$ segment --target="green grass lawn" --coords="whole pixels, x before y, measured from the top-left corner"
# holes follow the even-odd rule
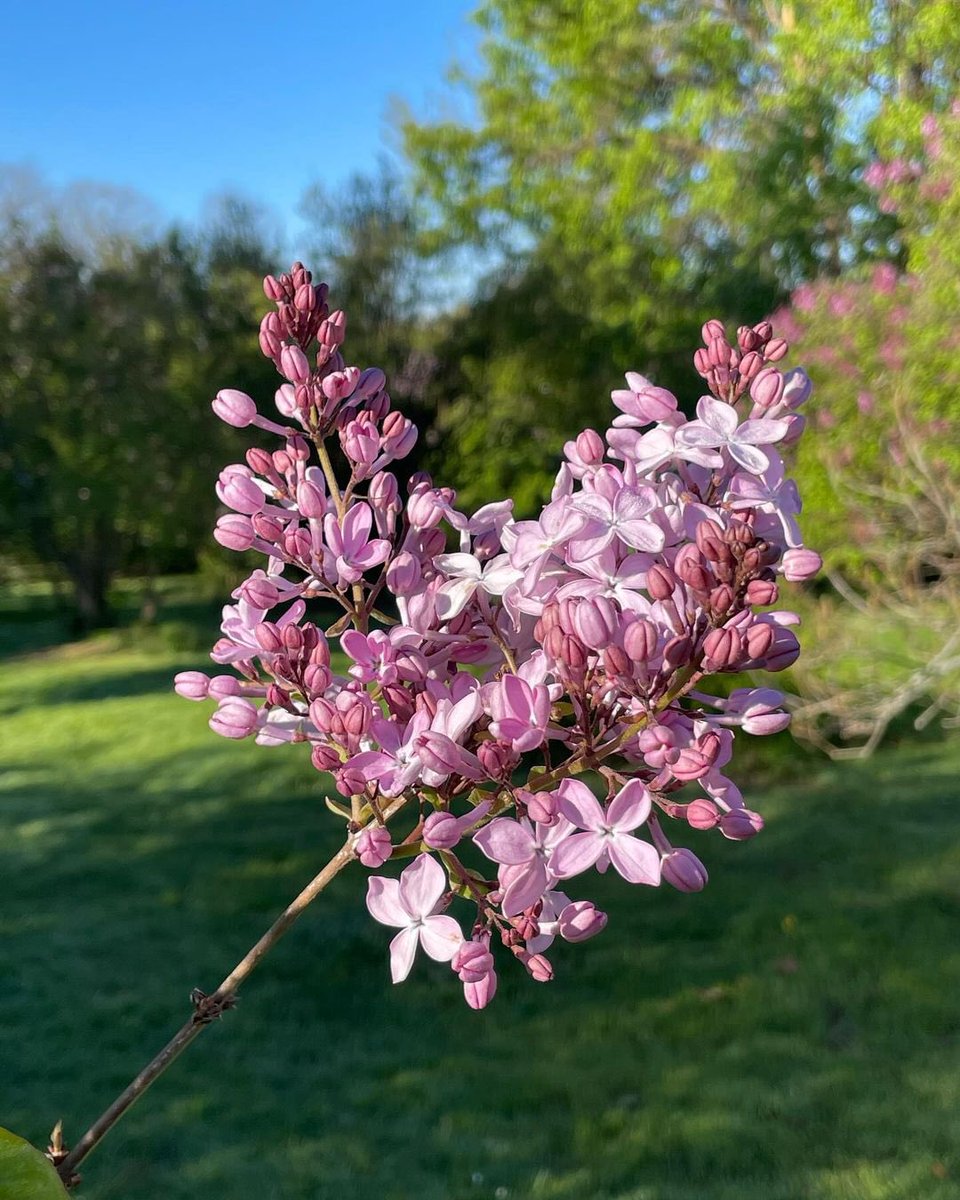
[[[865,764],[831,765],[807,758],[786,787],[741,780],[769,823],[762,837],[746,845],[706,837],[695,842],[714,875],[707,892],[693,898],[594,878],[580,888],[610,911],[609,929],[587,945],[555,947],[556,982],[544,987],[506,971],[496,1003],[481,1014],[466,1009],[450,969],[420,960],[406,985],[390,986],[386,931],[366,916],[361,867],[341,876],[247,984],[238,1009],[204,1034],[85,1164],[84,1200],[505,1200],[948,1200],[960,1191],[960,741],[899,747]],[[339,834],[303,752],[226,743],[206,729],[206,710],[173,697],[169,676],[192,663],[174,653],[118,648],[110,640],[6,661],[0,671],[0,880],[0,1123],[40,1143],[59,1116],[75,1138],[186,1016],[191,987],[211,988],[336,846]]]

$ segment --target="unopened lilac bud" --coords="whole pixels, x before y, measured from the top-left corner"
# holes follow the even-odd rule
[[[489,778],[496,780],[501,780],[507,777],[519,761],[519,756],[509,744],[494,740],[486,740],[481,742],[476,751],[477,756],[484,771]]]
[[[403,596],[415,589],[420,583],[422,576],[420,565],[417,559],[408,552],[403,551],[388,566],[386,576],[387,586],[394,595]]]
[[[730,364],[731,349],[724,336],[716,336],[711,339],[707,346],[708,356],[711,365],[715,367],[726,367]]]
[[[767,361],[772,362],[781,360],[786,354],[789,348],[788,344],[783,338],[777,338],[769,341],[764,350],[764,355]]]
[[[740,660],[743,653],[742,641],[736,630],[729,628],[721,628],[710,631],[704,639],[703,646],[704,664],[708,670],[722,671],[732,669]]]
[[[689,663],[693,646],[690,636],[682,635],[670,639],[663,648],[663,666],[669,670],[674,670]]]
[[[220,674],[210,678],[209,689],[209,698],[219,701],[229,696],[238,696],[243,694],[241,682],[235,675]]]
[[[286,345],[281,348],[279,365],[282,373],[291,383],[304,383],[308,381],[311,373],[307,358],[298,345]]]
[[[462,944],[451,961],[451,966],[463,983],[477,983],[494,969],[494,959],[486,944],[476,941],[469,941]]]
[[[799,408],[809,397],[812,391],[812,384],[806,372],[801,368],[794,368],[784,374],[784,387],[782,399],[784,404],[791,410]]]
[[[767,343],[771,337],[773,332],[773,326],[769,320],[762,320],[756,324],[753,328],[762,343]]]
[[[784,388],[784,381],[782,373],[774,368],[767,368],[759,372],[750,387],[750,396],[761,409],[769,409],[779,403],[782,397]]]
[[[687,545],[677,556],[675,563],[676,574],[692,591],[700,593],[708,593],[714,585],[715,581],[707,569],[699,559],[699,554],[695,546]]]
[[[284,289],[275,277],[271,275],[267,275],[263,281],[263,289],[266,297],[272,301],[277,302],[283,300],[284,296]]]
[[[739,326],[737,333],[737,341],[740,348],[745,355],[755,352],[758,347],[762,346],[762,340],[757,332],[749,326]]]
[[[672,596],[676,586],[676,581],[670,569],[660,564],[654,564],[648,570],[646,576],[646,588],[651,597],[656,600],[666,600]]]
[[[554,975],[552,967],[548,959],[541,953],[522,957],[524,964],[532,978],[537,982],[548,982],[552,980]]]
[[[602,657],[603,669],[606,675],[612,679],[621,676],[627,676],[631,674],[631,661],[623,648],[615,645],[610,645],[603,650]]]
[[[694,357],[694,364],[695,368],[700,375],[705,378],[710,374],[712,368],[707,350],[702,348],[696,350]]]
[[[599,909],[590,901],[578,901],[565,906],[559,916],[558,923],[559,933],[564,940],[573,943],[585,941],[601,932],[607,923],[607,914]]]
[[[335,350],[345,340],[346,326],[346,316],[341,310],[337,310],[321,323],[317,336],[321,344],[331,350]]]
[[[822,566],[822,558],[818,553],[810,549],[800,547],[787,550],[783,555],[782,564],[784,577],[790,582],[799,582],[806,581],[814,577],[820,570]]]
[[[560,810],[558,797],[553,793],[545,792],[539,793],[526,793],[524,797],[528,815],[532,821],[548,827],[555,825],[558,819]]]
[[[703,890],[708,881],[708,873],[702,862],[689,849],[681,848],[668,853],[661,859],[661,878],[679,891],[686,893],[695,893]]]
[[[626,626],[623,633],[623,645],[625,653],[632,662],[645,663],[654,657],[657,651],[659,639],[657,628],[649,621],[644,618],[639,618]]]
[[[580,680],[585,672],[588,664],[588,657],[587,650],[579,639],[572,635],[563,634],[559,660],[572,678]]]
[[[330,685],[331,679],[330,671],[326,665],[314,662],[310,662],[304,669],[303,676],[304,691],[308,696],[316,693],[325,691]]]
[[[408,498],[407,511],[411,526],[415,529],[425,530],[435,527],[443,519],[444,511],[438,497],[433,489],[424,489],[413,494]]]
[[[422,839],[425,845],[432,849],[439,850],[448,850],[457,845],[461,837],[459,821],[451,812],[433,812],[426,819],[423,826]]]
[[[293,560],[305,562],[312,556],[312,543],[310,535],[306,528],[299,527],[288,529],[283,536],[283,548],[286,555]]]
[[[322,519],[327,510],[326,499],[322,490],[316,483],[305,479],[298,484],[296,494],[297,506],[301,514],[308,519]]]
[[[734,603],[735,597],[733,590],[728,584],[722,584],[711,591],[709,598],[710,609],[716,616],[723,616],[727,614]]]
[[[746,657],[751,660],[760,660],[764,658],[773,644],[775,635],[773,627],[767,623],[758,623],[749,627],[746,633]]]
[[[779,589],[773,581],[754,579],[748,585],[745,592],[746,601],[750,606],[765,607],[776,603],[779,595]]]
[[[610,643],[618,628],[619,620],[619,610],[611,600],[603,595],[582,601],[573,616],[574,632],[589,649],[600,650]]]
[[[701,333],[705,345],[709,346],[710,342],[718,338],[725,338],[725,328],[722,322],[717,319],[710,319],[702,326]]]
[[[800,646],[795,634],[790,629],[780,626],[776,626],[773,643],[764,660],[764,669],[774,672],[784,670],[793,664],[800,655]]]
[[[228,549],[240,552],[250,549],[254,541],[254,532],[250,517],[239,514],[226,514],[218,519],[214,531],[214,537],[217,542]]]
[[[303,283],[296,291],[294,298],[294,305],[300,312],[307,313],[314,311],[318,304],[316,292],[312,285],[308,283]]]
[[[174,689],[179,696],[194,701],[205,700],[208,696],[210,680],[205,673],[194,671],[179,672],[174,678]]]
[[[256,609],[267,610],[275,606],[279,600],[279,590],[269,577],[261,575],[249,577],[241,586],[240,591],[243,598]]]
[[[747,383],[753,381],[763,368],[763,360],[762,356],[754,351],[750,351],[744,355],[738,367],[740,378]]]
[[[764,824],[763,819],[760,815],[747,809],[736,809],[723,815],[720,820],[720,829],[723,836],[730,840],[749,840],[762,830]]]
[[[512,924],[524,942],[530,942],[540,934],[540,927],[538,922],[530,911],[518,915],[517,917],[513,918]]]
[[[241,739],[250,735],[256,727],[258,719],[258,709],[244,698],[228,697],[220,703],[218,709],[210,718],[209,725],[219,735],[233,739]]]
[[[284,647],[282,632],[274,622],[261,622],[255,627],[254,634],[259,645],[266,653],[279,653]]]
[[[221,389],[213,401],[212,406],[213,410],[218,417],[227,424],[237,428],[248,427],[258,414],[254,401],[244,392],[234,389]]]
[[[348,764],[335,771],[334,777],[335,785],[342,796],[349,797],[361,795],[365,792],[366,781],[363,771]]]
[[[340,767],[341,760],[338,754],[332,747],[316,744],[311,751],[311,760],[317,771],[332,772]]]
[[[366,826],[357,836],[354,848],[357,856],[362,865],[371,869],[376,869],[380,867],[390,858],[392,851],[392,845],[389,831],[381,825]]]
[[[758,736],[767,736],[781,732],[787,728],[791,722],[791,714],[783,711],[776,710],[768,712],[761,712],[744,718],[742,725],[744,732]]]
[[[575,444],[578,456],[583,464],[589,466],[596,466],[602,462],[605,451],[604,443],[597,432],[591,429],[586,429],[577,436]]]
[[[714,802],[705,798],[698,798],[686,806],[685,815],[688,822],[692,828],[700,830],[708,830],[714,828],[719,822],[722,815]]]
[[[281,639],[285,650],[298,654],[304,648],[304,633],[302,629],[294,624],[291,623],[284,626],[280,632]]]

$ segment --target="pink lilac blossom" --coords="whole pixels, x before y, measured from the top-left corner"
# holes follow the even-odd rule
[[[719,321],[707,321],[693,364],[706,390],[689,420],[676,397],[633,371],[611,396],[617,411],[605,436],[587,429],[567,442],[551,497],[536,518],[517,521],[509,499],[463,513],[453,490],[417,472],[404,487],[390,468],[412,451],[417,429],[392,407],[384,372],[345,360],[346,317],[329,307],[329,290],[299,264],[263,285],[273,308],[261,322],[260,345],[281,376],[274,403],[281,423],[261,416],[254,399],[229,387],[216,394],[213,411],[228,424],[279,440],[222,469],[215,490],[225,509],[214,534],[222,545],[266,559],[235,591],[211,658],[236,674],[180,673],[175,689],[188,700],[216,702],[210,726],[225,738],[299,744],[343,799],[327,804],[346,824],[351,854],[373,872],[414,856],[399,876],[375,874],[368,879],[367,907],[375,920],[398,930],[389,946],[393,981],[407,978],[418,947],[456,973],[469,1007],[482,1009],[497,993],[498,961],[514,959],[538,983],[552,979],[551,946],[584,942],[604,930],[608,919],[588,898],[572,900],[561,888],[611,868],[627,882],[697,893],[707,885],[707,869],[668,829],[714,831],[733,842],[753,838],[764,826],[728,774],[736,733],[774,735],[789,723],[781,694],[767,687],[711,689],[712,675],[787,667],[797,656],[794,613],[776,608],[782,584],[810,579],[820,558],[801,541],[799,495],[779,451],[802,435],[810,384],[803,371],[780,369],[788,347],[767,322],[741,327],[731,340]],[[313,616],[320,603],[340,613],[325,629]],[[339,640],[346,668],[331,660],[330,643]]]

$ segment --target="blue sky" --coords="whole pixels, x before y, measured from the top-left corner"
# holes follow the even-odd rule
[[[276,209],[292,236],[297,202],[306,185],[318,179],[332,186],[354,171],[373,168],[378,155],[397,146],[390,119],[396,100],[405,101],[416,114],[439,113],[445,102],[444,71],[453,59],[470,63],[477,35],[467,18],[476,0],[300,0],[294,3],[236,0],[23,0],[5,6],[2,26],[5,51],[0,79],[0,163],[30,163],[53,185],[91,179],[132,187],[157,203],[164,217],[195,220],[207,195],[230,189],[259,199]]]

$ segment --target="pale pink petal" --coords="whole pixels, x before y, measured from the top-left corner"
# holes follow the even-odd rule
[[[419,931],[417,927],[411,926],[404,929],[391,940],[390,947],[390,963],[392,980],[394,984],[400,983],[406,979],[412,967],[417,948]]]
[[[603,828],[605,821],[603,810],[597,799],[587,786],[577,779],[565,779],[558,787],[561,812],[572,822],[582,829],[600,832]]]
[[[721,435],[724,440],[732,436],[737,427],[738,421],[736,410],[730,405],[712,396],[704,396],[697,402],[697,416],[701,422]]]
[[[608,499],[596,493],[582,493],[574,500],[578,511],[604,524],[608,524],[613,518],[613,507]]]
[[[431,914],[444,891],[447,884],[446,874],[437,861],[429,854],[421,854],[402,873],[399,882],[400,903],[404,906],[412,918],[423,918]]]
[[[660,855],[653,845],[627,834],[619,834],[609,841],[606,848],[613,866],[623,878],[632,883],[656,886],[660,883]]]
[[[605,848],[604,840],[599,834],[592,832],[575,833],[558,845],[551,856],[550,867],[552,873],[558,878],[568,878],[587,870],[594,865],[603,853]]]
[[[682,427],[676,434],[675,443],[678,447],[686,448],[701,447],[715,447],[722,439],[722,435],[701,421],[694,421]]]
[[[452,553],[433,556],[434,564],[444,575],[479,580],[481,573],[481,567],[479,562],[473,555],[465,553]]]
[[[618,793],[611,802],[607,810],[607,823],[616,833],[631,832],[646,821],[650,814],[652,805],[648,790],[641,781],[635,779],[629,781]]]
[[[643,520],[632,520],[621,523],[616,529],[617,534],[623,542],[635,549],[656,553],[663,549],[665,542],[665,534],[660,527],[651,522]]]
[[[391,547],[389,542],[384,539],[374,539],[354,552],[351,557],[353,564],[366,570],[385,561],[389,554]]]
[[[473,840],[488,858],[503,865],[519,865],[530,860],[535,855],[535,844],[531,833],[517,822],[508,818],[500,818],[493,821],[475,834]]]
[[[732,442],[727,447],[731,456],[739,465],[752,472],[759,474],[766,470],[769,465],[769,460],[766,454],[754,446]]]
[[[736,442],[754,445],[768,445],[779,441],[788,433],[789,425],[787,421],[780,419],[754,419],[744,422],[738,429],[736,435]]]
[[[357,630],[349,630],[342,635],[340,640],[342,648],[355,662],[368,665],[374,660],[366,636]]]
[[[343,543],[348,552],[362,546],[367,542],[372,525],[372,513],[367,504],[360,502],[353,505],[343,519],[342,528]]]
[[[548,884],[546,869],[541,858],[535,858],[520,866],[506,866],[500,872],[500,881],[504,888],[501,907],[505,916],[514,917],[538,902],[547,888]]]
[[[470,600],[477,588],[477,580],[470,577],[459,577],[442,584],[436,594],[436,606],[437,614],[442,621],[451,620],[460,614]]]
[[[369,911],[376,921],[389,926],[402,927],[409,925],[411,919],[400,902],[398,881],[392,878],[376,876],[370,876],[368,880],[366,903]]]
[[[463,934],[456,920],[450,916],[438,915],[427,918],[419,930],[420,943],[427,955],[436,961],[450,961],[463,943]]]

